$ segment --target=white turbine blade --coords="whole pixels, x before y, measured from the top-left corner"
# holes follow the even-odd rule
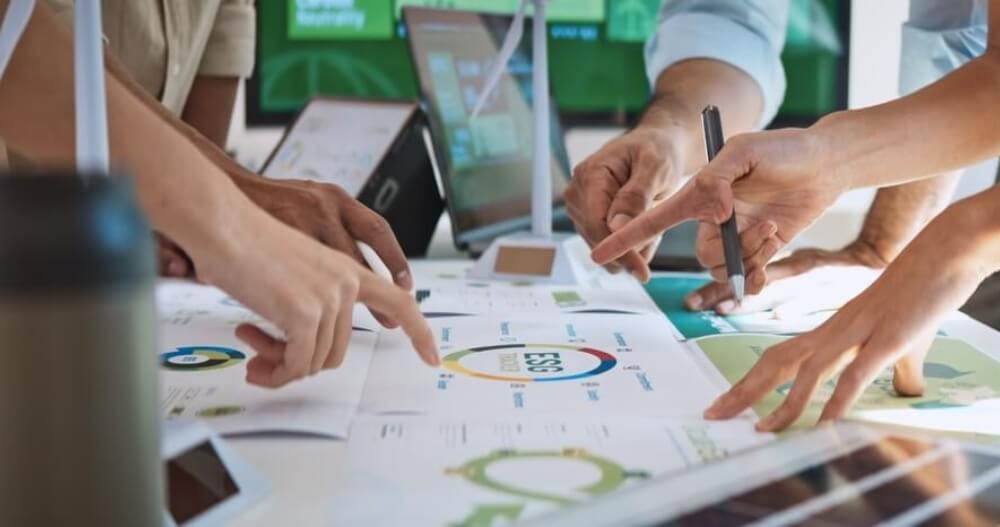
[[[487,79],[470,115],[470,119],[478,116],[506,68],[508,62],[522,39],[526,8],[530,0],[523,0],[514,18],[498,54],[487,75]]]

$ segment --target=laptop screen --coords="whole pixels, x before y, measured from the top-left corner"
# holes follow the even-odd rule
[[[530,20],[526,22],[524,36],[486,105],[474,120],[469,116],[482,90],[489,69],[497,54],[513,18],[508,16],[444,10],[404,8],[404,19],[414,65],[427,111],[437,162],[447,196],[448,207],[457,241],[463,243],[485,239],[530,225],[530,196],[533,154]],[[553,207],[559,207],[570,174],[561,131],[553,112],[551,173],[553,184]]]

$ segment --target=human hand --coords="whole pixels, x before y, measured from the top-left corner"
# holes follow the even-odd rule
[[[571,182],[565,193],[567,211],[577,230],[591,246],[598,244],[609,235],[649,209],[653,203],[674,191],[680,184],[684,165],[682,150],[667,132],[651,127],[640,126],[611,141],[576,167]],[[643,281],[649,280],[649,262],[652,258],[660,241],[658,236],[641,245],[606,263],[608,270],[618,271],[624,268]]]
[[[594,248],[591,256],[598,264],[612,261],[629,251],[644,245],[667,229],[684,221],[695,219],[701,222],[696,245],[696,256],[718,282],[727,281],[719,225],[735,213],[740,237],[748,294],[757,294],[767,282],[764,266],[787,243],[810,224],[845,190],[845,186],[825,168],[826,148],[820,138],[806,129],[786,129],[737,136],[731,139],[711,162],[674,195],[612,234]]]
[[[860,238],[841,249],[833,251],[814,248],[799,249],[786,257],[765,266],[767,286],[757,295],[746,297],[742,303],[736,304],[728,284],[719,282],[708,283],[687,296],[684,302],[686,308],[693,311],[713,309],[720,315],[733,315],[773,310],[783,315],[803,315],[823,310],[837,309],[871,285],[888,263],[871,244]],[[810,295],[801,295],[803,290],[810,290]]]
[[[839,419],[885,367],[893,365],[893,387],[902,396],[921,395],[924,387],[922,364],[939,323],[951,311],[960,307],[995,265],[983,252],[984,243],[974,235],[978,210],[971,214],[960,208],[953,208],[937,218],[907,247],[874,284],[814,331],[784,342],[767,350],[746,376],[718,399],[705,413],[707,419],[724,419],[737,415],[784,382],[795,379],[790,392],[778,408],[758,423],[758,431],[775,431],[784,429],[799,417],[819,387],[843,368],[832,395],[825,405],[819,421]],[[969,234],[955,237],[955,231]]]
[[[413,283],[406,258],[388,223],[379,215],[362,204],[335,185],[301,180],[272,180],[245,171],[237,172],[231,169],[230,176],[240,189],[255,203],[276,218],[328,246],[348,255],[361,265],[368,266],[356,243],[360,241],[370,245],[389,270],[396,284],[407,290],[412,289]],[[193,278],[196,272],[184,251],[168,239],[158,237],[159,268],[165,276],[180,278]]]
[[[346,255],[323,246],[300,232],[282,224],[250,203],[226,211],[227,224],[218,230],[226,234],[215,245],[190,251],[201,278],[225,291],[238,301],[275,325],[284,335],[280,337],[270,335],[258,327],[245,324],[237,328],[237,336],[257,351],[257,355],[247,363],[247,382],[273,388],[325,369],[338,367],[344,359],[352,330],[352,311],[356,301],[397,321],[410,338],[417,353],[428,365],[437,366],[439,362],[433,334],[422,317],[415,301],[406,291],[377,276]]]

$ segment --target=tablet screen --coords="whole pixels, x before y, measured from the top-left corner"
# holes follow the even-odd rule
[[[438,164],[446,190],[449,209],[459,239],[474,240],[501,225],[513,229],[529,221],[533,155],[530,22],[526,21],[522,42],[480,114],[472,120],[470,114],[482,90],[489,68],[496,57],[511,23],[511,17],[467,12],[405,8],[404,14],[413,60],[427,109]],[[554,206],[558,206],[568,179],[568,165],[557,120],[553,113],[551,170],[553,185]]]

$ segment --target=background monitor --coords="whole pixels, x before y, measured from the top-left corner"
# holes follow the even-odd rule
[[[512,16],[463,11],[407,7],[404,11],[405,27],[433,142],[436,160],[444,189],[456,244],[460,247],[487,241],[500,234],[527,227],[530,221],[533,163],[534,155],[531,20],[525,20],[524,35],[478,116],[472,118],[471,113],[482,93],[489,70],[495,61],[512,21]],[[557,216],[561,214],[562,195],[569,179],[569,166],[557,117],[554,113],[549,117],[552,124],[549,141],[552,146],[550,169],[553,191],[553,204]]]
[[[419,96],[416,76],[409,58],[401,16],[402,6],[443,7],[512,14],[521,0],[276,0],[257,3],[258,37],[256,71],[248,83],[247,125],[285,124],[314,94],[413,100]],[[565,124],[629,124],[647,102],[649,92],[642,51],[644,41],[654,29],[660,0],[550,0],[548,22],[551,90]],[[789,85],[776,125],[807,124],[825,113],[846,107],[850,2],[835,0],[790,0],[791,11],[783,60]]]

